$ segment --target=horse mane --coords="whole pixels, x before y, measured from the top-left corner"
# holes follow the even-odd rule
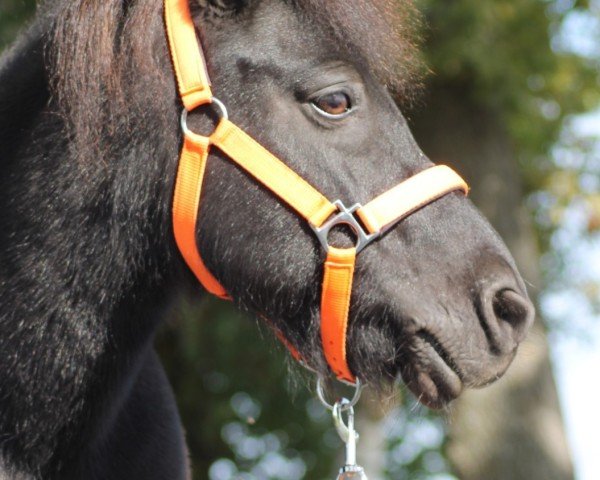
[[[47,52],[51,88],[69,131],[73,154],[85,160],[109,151],[114,137],[124,130],[135,131],[131,122],[141,122],[150,110],[147,101],[156,104],[157,98],[164,97],[173,87],[173,78],[161,78],[159,73],[169,59],[161,57],[163,50],[149,34],[162,26],[162,0],[68,0],[45,6],[52,25]],[[415,31],[419,21],[411,0],[281,0],[291,2],[335,38],[337,45],[359,55],[371,70],[401,103],[411,103],[422,70],[418,52]],[[198,0],[193,9],[216,9],[222,14],[229,4],[232,11],[257,0]]]
[[[48,66],[51,88],[70,135],[74,154],[83,159],[88,159],[90,154],[106,153],[120,129],[129,127],[136,119],[141,122],[151,109],[134,104],[144,101],[139,96],[146,92],[146,100],[151,101],[149,90],[157,87],[143,84],[152,81],[156,82],[160,68],[159,49],[144,32],[151,32],[162,19],[158,13],[162,2],[151,0],[124,1],[120,0],[70,0],[57,3],[49,14],[52,25],[47,50]]]

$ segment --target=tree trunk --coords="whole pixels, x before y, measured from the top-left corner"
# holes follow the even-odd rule
[[[386,465],[386,446],[385,429],[383,424],[383,420],[385,413],[381,405],[379,397],[374,396],[367,388],[363,393],[359,408],[357,410],[356,425],[360,438],[358,446],[358,455],[357,462],[363,467],[370,478],[377,479],[383,478]]]
[[[515,361],[503,379],[483,390],[466,392],[450,411],[448,457],[460,480],[571,480],[574,476],[549,356],[549,350],[543,323],[539,316],[527,341],[522,345]],[[534,300],[540,289],[539,253],[531,219],[524,206],[524,194],[514,147],[498,115],[491,110],[474,105],[464,90],[457,88],[433,86],[426,100],[427,106],[414,115],[413,130],[421,146],[434,162],[456,166],[472,187],[471,197],[495,226],[513,254]]]

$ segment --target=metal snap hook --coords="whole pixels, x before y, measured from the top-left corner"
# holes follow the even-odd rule
[[[335,404],[332,414],[334,423],[338,434],[344,443],[346,448],[345,465],[340,469],[337,480],[367,480],[364,468],[357,464],[357,443],[359,440],[359,433],[355,430],[354,409],[351,407],[346,411],[347,423],[344,422],[343,414],[344,412],[343,408],[348,403],[348,399],[343,399]]]
[[[334,404],[332,411],[332,416],[336,430],[341,439],[344,443],[348,443],[351,434],[354,434],[354,410],[352,406],[350,406],[350,400],[343,398]],[[343,414],[345,411],[348,415],[348,424],[344,423]],[[359,437],[356,432],[356,441]]]

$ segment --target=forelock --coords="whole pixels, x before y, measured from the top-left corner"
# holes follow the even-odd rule
[[[161,0],[63,0],[55,2],[45,1],[54,30],[49,39],[48,46],[49,70],[54,96],[58,101],[72,134],[74,149],[91,158],[91,151],[100,152],[103,145],[109,143],[112,135],[124,129],[129,119],[143,116],[143,108],[152,98],[139,99],[140,112],[134,113],[131,103],[134,93],[151,89],[139,89],[128,74],[135,70],[135,78],[150,80],[157,77],[153,72],[161,67],[157,47],[142,32],[162,30]],[[422,71],[415,34],[419,21],[411,0],[280,0],[293,5],[332,38],[332,45],[363,61],[381,82],[403,103],[412,100]],[[222,13],[227,10],[239,12],[262,0],[197,0],[196,8],[212,9]]]
[[[417,33],[420,26],[420,18],[412,0],[294,0],[297,6],[334,37],[339,46],[363,59],[374,74],[401,102],[410,102],[419,88],[421,78],[425,70],[419,51],[419,39]]]

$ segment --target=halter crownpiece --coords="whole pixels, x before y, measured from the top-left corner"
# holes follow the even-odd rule
[[[404,181],[363,206],[359,204],[347,207],[339,200],[332,202],[289,167],[228,119],[226,107],[212,95],[206,64],[197,36],[187,0],[165,0],[164,9],[167,36],[180,97],[184,107],[182,118],[183,143],[175,184],[173,207],[173,229],[176,242],[184,260],[207,291],[221,298],[230,299],[228,293],[208,269],[201,258],[196,241],[196,231],[202,185],[210,147],[216,147],[308,222],[327,253],[324,269],[321,299],[321,336],[324,353],[329,366],[338,379],[350,383],[356,383],[356,378],[347,364],[346,339],[353,278],[357,254],[398,222],[422,207],[454,191],[460,190],[467,194],[468,186],[460,176],[447,166],[433,166]],[[187,113],[210,102],[217,105],[221,118],[214,132],[209,137],[196,134],[187,128]],[[337,248],[330,245],[327,238],[329,231],[338,224],[348,225],[356,234],[357,244],[352,248]],[[291,344],[282,337],[296,359],[300,357]]]

